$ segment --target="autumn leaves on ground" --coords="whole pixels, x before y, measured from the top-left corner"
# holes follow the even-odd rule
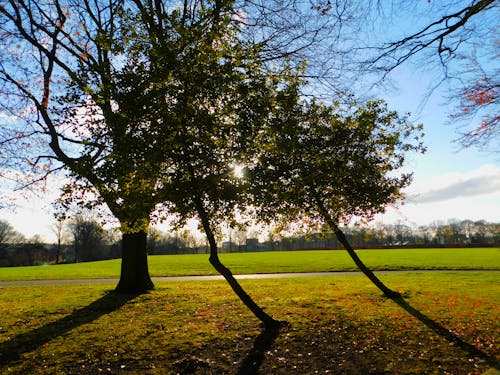
[[[115,285],[64,285],[0,288],[0,310],[9,313],[0,315],[0,373],[4,374],[170,374],[326,374],[478,374],[495,371],[499,337],[498,310],[500,290],[497,272],[448,273],[383,275],[384,281],[402,294],[409,307],[444,329],[448,334],[434,330],[385,297],[362,276],[344,276],[302,279],[242,280],[247,291],[277,319],[288,322],[279,331],[264,331],[223,281],[158,283],[156,291],[138,296],[121,296],[110,292]]]

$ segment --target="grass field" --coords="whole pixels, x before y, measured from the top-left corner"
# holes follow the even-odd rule
[[[500,248],[475,248],[471,249],[415,249],[393,250],[361,250],[357,252],[365,263],[374,270],[437,269],[443,270],[488,269],[500,270]],[[221,254],[222,261],[236,274],[295,272],[314,272],[356,270],[356,267],[346,252],[341,250],[333,251],[307,251]],[[120,268],[120,259],[106,261],[48,266],[24,267],[0,268],[0,281],[46,279],[115,278],[119,276]],[[216,273],[209,263],[207,255],[183,255],[149,256],[149,263],[151,276],[207,275]]]
[[[410,307],[444,329],[439,335],[392,301],[384,298],[364,276],[339,276],[331,278],[243,280],[243,287],[275,318],[288,321],[291,325],[276,332],[262,332],[257,320],[243,307],[224,281],[184,282],[160,282],[152,293],[136,296],[120,296],[110,292],[115,284],[73,285],[58,285],[0,288],[0,311],[9,313],[0,313],[0,374],[7,374],[257,374],[350,374],[481,374],[498,365],[500,327],[499,323],[500,289],[497,273],[449,273],[382,275],[383,281],[402,293]],[[449,338],[463,340],[461,348],[451,344]]]

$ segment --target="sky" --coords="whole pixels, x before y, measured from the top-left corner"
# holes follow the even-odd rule
[[[398,89],[386,94],[385,98],[391,107],[401,112],[411,112],[413,121],[423,124],[425,135],[424,142],[428,151],[423,155],[411,157],[407,168],[414,173],[414,179],[410,187],[406,189],[407,197],[405,204],[396,209],[391,207],[384,215],[379,215],[376,220],[386,223],[392,223],[399,220],[420,225],[425,225],[437,220],[445,222],[452,219],[486,220],[492,222],[500,222],[500,139],[492,140],[488,149],[464,148],[455,141],[457,137],[457,126],[449,122],[448,114],[452,109],[446,98],[446,86],[441,87],[429,96],[427,94],[432,84],[433,76],[405,69],[403,72],[399,72],[395,78],[399,85]]]

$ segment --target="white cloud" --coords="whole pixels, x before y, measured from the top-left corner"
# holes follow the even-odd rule
[[[385,222],[405,221],[425,225],[437,220],[464,219],[479,220],[483,219],[492,222],[500,222],[500,167],[489,164],[465,173],[452,172],[430,178],[417,178],[408,189],[408,198],[405,204],[397,208],[389,208],[384,215],[379,215],[376,219]]]
[[[474,197],[500,193],[500,168],[490,165],[484,165],[478,169],[468,173],[450,173],[434,178],[429,181],[419,183],[416,188],[421,190],[408,196],[408,203],[432,203],[445,201],[460,198],[470,198]]]

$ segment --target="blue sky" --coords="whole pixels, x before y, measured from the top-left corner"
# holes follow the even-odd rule
[[[467,219],[500,222],[500,139],[492,140],[487,151],[476,148],[463,148],[454,141],[457,137],[457,127],[449,122],[448,114],[453,110],[452,105],[446,101],[447,85],[441,86],[428,96],[429,89],[435,79],[433,75],[404,68],[393,76],[398,84],[398,89],[381,93],[391,107],[401,112],[411,112],[413,121],[424,124],[425,140],[428,151],[423,155],[416,155],[410,158],[408,168],[414,172],[414,181],[407,191],[408,196],[407,203],[398,210],[389,209],[386,215],[381,215],[377,219],[384,222],[391,222],[402,220],[419,224],[427,224],[434,220]]]

